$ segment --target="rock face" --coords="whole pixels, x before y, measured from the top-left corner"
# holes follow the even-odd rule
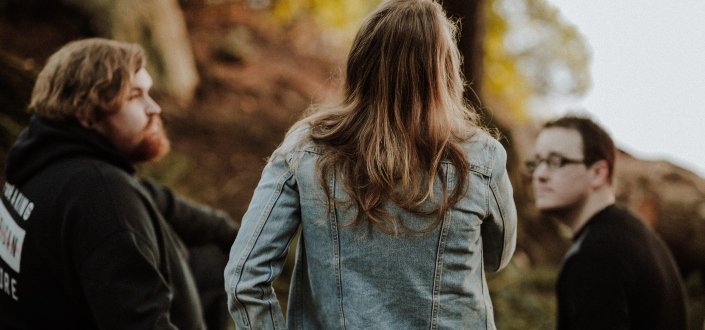
[[[684,169],[664,161],[650,161],[637,159],[625,153],[619,154],[615,173],[616,177],[617,197],[620,202],[626,205],[637,214],[666,241],[685,276],[696,270],[705,271],[705,180],[695,174]]]

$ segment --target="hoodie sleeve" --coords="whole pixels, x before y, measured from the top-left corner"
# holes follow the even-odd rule
[[[198,246],[208,244],[214,244],[227,254],[239,230],[234,220],[225,212],[190,200],[176,194],[170,189],[151,180],[143,179],[141,183],[143,187],[151,196],[163,216],[187,246]]]
[[[163,244],[168,239],[162,230],[157,213],[134,188],[126,174],[97,170],[72,179],[71,190],[62,193],[63,215],[62,240],[67,250],[66,262],[76,275],[83,296],[99,328],[104,329],[177,329],[171,311],[176,296],[183,300],[189,300],[189,294],[175,292],[171,280],[175,275],[167,270],[168,258],[178,257],[164,251]],[[200,311],[191,313],[190,318],[196,322],[201,319]],[[198,305],[197,296],[193,303]]]

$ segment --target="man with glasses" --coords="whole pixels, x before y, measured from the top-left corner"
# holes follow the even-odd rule
[[[566,116],[545,124],[536,141],[534,158],[525,164],[531,175],[536,206],[543,214],[556,219],[570,228],[574,234],[573,243],[564,258],[557,284],[558,314],[558,329],[686,329],[687,324],[684,287],[674,260],[664,242],[632,213],[616,205],[612,185],[616,151],[612,140],[605,130],[587,117]]]

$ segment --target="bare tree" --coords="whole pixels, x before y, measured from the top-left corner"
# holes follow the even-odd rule
[[[182,11],[177,0],[60,0],[66,4],[76,8],[87,16],[91,26],[97,35],[114,39],[138,43],[144,47],[149,58],[148,69],[155,78],[155,87],[167,92],[183,105],[187,104],[191,101],[199,81],[195,61]]]
[[[484,112],[480,98],[482,85],[483,68],[482,64],[483,52],[483,39],[485,32],[485,23],[483,11],[484,0],[443,0],[442,4],[448,15],[454,19],[459,20],[460,26],[458,46],[464,59],[463,72],[466,79],[469,83],[470,88],[466,90],[466,98],[476,106],[480,111]]]
[[[514,189],[514,196],[520,220],[518,248],[525,252],[532,261],[540,263],[555,263],[559,261],[566,245],[557,232],[557,228],[551,222],[540,219],[536,211],[530,204],[526,179],[519,169],[520,158],[514,142],[512,132],[507,123],[502,123],[482,101],[483,67],[484,50],[483,46],[486,29],[485,7],[488,0],[442,0],[442,4],[448,15],[454,19],[459,20],[460,31],[458,45],[464,60],[463,65],[463,73],[469,84],[465,92],[466,99],[473,104],[480,114],[483,125],[500,133],[500,140],[508,154],[507,167]]]

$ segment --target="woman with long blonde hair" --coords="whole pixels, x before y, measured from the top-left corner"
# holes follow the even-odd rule
[[[259,328],[382,328],[399,329],[430,328],[495,329],[493,315],[484,272],[506,266],[513,253],[516,239],[516,211],[505,166],[506,154],[501,145],[476,124],[476,115],[463,99],[464,82],[460,72],[461,59],[455,41],[456,29],[439,4],[431,0],[393,0],[382,3],[363,23],[349,51],[342,103],[320,108],[293,125],[281,146],[275,151],[264,170],[231,253],[225,272],[230,311],[239,329]],[[302,227],[289,295],[288,317],[286,323],[271,284],[281,272],[288,248],[298,228]]]

